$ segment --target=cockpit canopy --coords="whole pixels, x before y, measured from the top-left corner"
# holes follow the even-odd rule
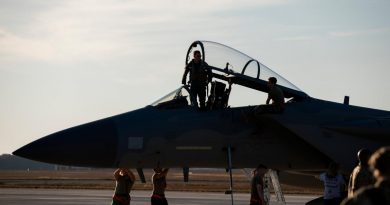
[[[212,70],[213,80],[218,79],[230,85],[237,84],[246,87],[264,92],[267,92],[267,82],[269,77],[276,77],[278,86],[283,90],[286,98],[293,98],[296,100],[306,99],[308,95],[284,78],[273,71],[263,64],[243,53],[235,49],[219,43],[208,41],[195,41],[190,46],[187,52],[185,63],[186,66],[193,58],[193,52],[199,50],[202,55],[202,60],[206,62]],[[175,102],[179,101],[181,105],[186,103],[188,106],[188,102],[184,102],[186,96],[189,96],[188,87],[183,86],[155,102],[152,105],[156,106],[162,103],[165,103],[171,100],[175,99]]]
[[[300,89],[278,74],[273,71],[269,68],[263,64],[243,53],[235,49],[219,43],[208,41],[194,41],[188,50],[186,57],[186,66],[191,60],[193,55],[191,54],[196,50],[201,51],[202,55],[202,60],[207,62],[212,67],[226,70],[227,68],[230,73],[238,73],[250,77],[267,81],[269,77],[276,77],[278,80],[277,84],[294,90],[301,91]]]

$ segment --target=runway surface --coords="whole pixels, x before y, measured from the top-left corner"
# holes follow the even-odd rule
[[[111,204],[111,197],[114,191],[108,190],[79,190],[57,189],[12,189],[2,188],[0,191],[0,204],[13,205],[82,205],[107,205]],[[231,200],[230,195],[226,195],[223,193],[197,192],[166,192],[166,196],[170,205],[201,205],[205,204],[210,205],[231,204]],[[136,190],[131,192],[132,200],[130,205],[150,205],[150,191],[138,191]],[[311,195],[285,195],[286,201],[288,205],[301,205],[319,196]],[[245,193],[234,194],[234,205],[249,205],[249,194]],[[273,196],[272,199],[271,205],[278,205]]]

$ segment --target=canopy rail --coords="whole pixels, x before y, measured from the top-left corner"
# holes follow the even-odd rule
[[[246,87],[264,92],[268,92],[268,88],[267,86],[268,82],[264,80],[258,78],[254,78],[249,76],[238,73],[233,72],[227,69],[221,69],[216,67],[210,66],[209,66],[212,70],[213,71],[217,71],[222,73],[224,74],[219,74],[215,72],[212,72],[213,77],[227,82],[233,84],[237,84]],[[282,90],[286,98],[293,98],[296,100],[300,100],[310,97],[305,93],[300,91],[294,90],[290,88],[282,86],[283,85],[278,85]]]

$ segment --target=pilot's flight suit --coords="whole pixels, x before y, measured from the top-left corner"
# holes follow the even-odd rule
[[[197,98],[198,96],[199,98],[200,109],[204,109],[205,107],[206,95],[206,87],[209,82],[211,82],[212,77],[212,73],[210,68],[209,68],[207,63],[203,61],[201,61],[197,63],[193,60],[185,67],[185,71],[183,75],[182,82],[184,84],[186,84],[186,77],[189,72],[190,74],[190,82],[191,86],[190,89],[191,101],[194,106],[198,107]]]

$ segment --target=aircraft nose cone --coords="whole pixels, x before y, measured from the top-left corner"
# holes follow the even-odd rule
[[[111,120],[107,119],[82,125],[64,130],[44,137],[24,146],[12,153],[15,155],[30,159],[49,163],[75,166],[114,167],[115,162],[118,139],[115,125]]]

